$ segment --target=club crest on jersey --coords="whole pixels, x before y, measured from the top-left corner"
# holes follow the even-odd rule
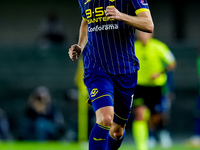
[[[99,89],[95,88],[93,90],[92,88],[91,94],[90,92],[91,97],[95,97],[98,92],[98,90]]]
[[[144,5],[148,5],[146,1],[145,0],[141,0],[141,3]]]
[[[84,3],[85,5],[91,1],[92,0],[88,0]]]
[[[116,0],[110,0],[108,1],[114,2]]]

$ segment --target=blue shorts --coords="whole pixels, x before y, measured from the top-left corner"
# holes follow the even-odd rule
[[[93,68],[95,69],[86,69],[85,72],[84,82],[87,87],[91,102],[92,102],[92,106],[95,112],[100,108],[108,106],[113,106],[114,108],[114,119],[113,121],[118,124],[122,125],[126,124],[130,116],[132,108],[133,97],[134,95],[137,82],[137,72],[130,74],[124,74],[114,75],[108,74],[101,69]]]

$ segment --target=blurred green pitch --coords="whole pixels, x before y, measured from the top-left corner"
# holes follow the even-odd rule
[[[77,144],[79,143],[61,142],[43,142],[45,143],[39,142],[0,142],[0,150],[88,150],[88,145],[87,141],[86,143]],[[171,147],[172,148],[165,149],[158,146],[154,149],[151,150],[196,150],[200,149],[200,148],[191,147],[191,146],[183,144],[176,144]],[[119,150],[137,150],[134,148],[134,144],[130,143],[128,143],[124,142]]]

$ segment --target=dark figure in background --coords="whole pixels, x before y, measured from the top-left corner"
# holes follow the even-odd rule
[[[24,133],[23,135],[25,140],[38,140],[42,141],[47,140],[57,140],[61,138],[65,130],[65,124],[64,119],[62,113],[58,112],[52,105],[51,100],[52,102],[51,97],[49,91],[46,87],[40,86],[35,89],[30,95],[29,100],[29,105],[26,111],[26,117],[25,121],[23,125],[24,128],[22,129]]]
[[[198,91],[199,93],[197,101],[195,105],[195,107],[193,111],[194,117],[194,124],[193,135],[187,140],[188,144],[189,144],[194,147],[200,148],[200,46],[198,49],[198,54],[196,62],[198,76],[199,82],[199,87]]]
[[[61,23],[57,14],[53,12],[49,12],[47,15],[47,17],[43,20],[42,21],[39,28],[41,33],[39,37],[39,46],[44,49],[51,48],[49,47],[55,46],[62,45],[65,39],[65,37],[62,23]]]
[[[3,140],[7,140],[11,139],[10,131],[9,122],[6,114],[1,108],[0,111],[0,141]]]

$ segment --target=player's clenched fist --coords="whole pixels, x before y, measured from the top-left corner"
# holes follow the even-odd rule
[[[121,20],[122,14],[122,13],[117,10],[114,6],[108,6],[106,9],[106,13],[105,13],[107,17],[108,15],[110,19],[115,19],[119,21]]]
[[[76,44],[72,45],[69,49],[69,52],[68,53],[71,60],[73,61],[78,59],[82,51],[80,46]]]

